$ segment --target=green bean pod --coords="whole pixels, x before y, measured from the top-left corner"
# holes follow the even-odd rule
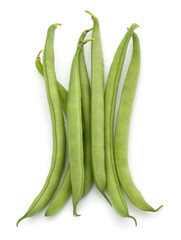
[[[79,54],[81,49],[86,42],[91,40],[87,40],[82,43],[78,43],[76,52],[73,59],[71,69],[69,86],[67,104],[67,118],[68,140],[69,141],[68,148],[69,152],[70,170],[70,175],[72,190],[73,210],[73,214],[77,217],[76,207],[82,196],[84,188],[84,173],[83,150],[83,139],[82,120],[81,97],[80,75],[79,70]]]
[[[82,114],[83,126],[84,126],[83,130],[84,134],[83,138],[84,160],[85,171],[84,188],[82,197],[86,195],[90,190],[93,181],[92,177],[91,154],[91,145],[90,140],[91,142],[90,133],[90,87],[85,60],[84,55],[83,48],[80,49],[79,58],[79,66],[80,78],[81,92]],[[58,213],[63,207],[69,198],[71,194],[72,190],[71,188],[70,173],[70,169],[69,165],[64,178],[64,179],[58,191],[54,197],[47,210],[45,213],[45,216],[52,216]],[[78,42],[82,42],[84,39],[87,33],[93,29],[89,29],[89,30],[84,31],[81,35]]]
[[[92,186],[93,182],[92,164],[91,157],[91,96],[90,85],[86,64],[84,54],[84,50],[82,47],[79,54],[79,70],[80,76],[81,96],[82,111],[83,129],[83,135],[84,155],[84,166],[85,172],[84,189],[82,197],[86,195],[90,190]],[[91,29],[84,31],[81,35],[78,42],[83,42],[85,37],[88,32],[92,31],[92,29]]]
[[[97,18],[93,14],[88,11],[85,11],[92,16],[93,24],[93,31],[92,36],[94,40],[91,45],[91,138],[92,158],[92,162],[93,176],[95,184],[98,189],[110,204],[111,204],[105,193],[106,183],[105,159],[104,146],[104,69],[103,56],[101,39],[100,32],[99,22]]]
[[[142,195],[135,185],[132,179],[128,164],[128,142],[130,122],[133,104],[137,85],[140,69],[140,45],[138,36],[133,32],[133,48],[132,57],[123,88],[119,108],[117,119],[115,134],[115,154],[116,168],[120,182],[123,188],[131,202],[140,209],[146,211],[150,211],[154,212],[159,210],[159,208],[155,210],[145,201]]]
[[[57,212],[61,210],[68,200],[71,195],[72,189],[71,190],[70,173],[70,166],[68,165],[64,178],[58,191],[53,198],[48,208],[45,213],[45,216],[52,216],[56,214]],[[66,115],[67,95],[68,94],[65,88],[57,81],[57,85],[59,94],[60,100],[64,109]],[[41,62],[40,55],[42,51],[40,51],[37,56],[36,59],[35,64],[37,69],[39,73],[43,76],[43,66]],[[64,91],[64,94],[61,93]],[[63,91],[61,90],[64,89]]]
[[[118,178],[117,176],[114,158],[113,137],[114,120],[116,100],[118,88],[119,83],[122,71],[125,58],[128,45],[133,32],[138,26],[137,24],[132,24],[125,35],[123,39],[118,47],[113,60],[110,68],[106,85],[105,94],[105,146],[106,166],[107,188],[107,190],[114,208],[120,216],[125,217],[129,217],[127,205],[121,191]]]
[[[17,221],[17,226],[22,219],[33,216],[37,213],[43,210],[47,205],[51,199],[57,188],[61,177],[64,166],[65,158],[65,150],[66,146],[65,135],[65,130],[64,121],[61,104],[59,100],[59,96],[57,88],[57,83],[54,66],[54,51],[53,47],[54,39],[54,33],[56,28],[58,24],[54,24],[49,27],[47,34],[47,37],[45,45],[43,61],[43,74],[45,79],[47,95],[51,116],[52,121],[53,143],[53,151],[51,167],[44,186],[38,196],[37,196],[24,216]]]

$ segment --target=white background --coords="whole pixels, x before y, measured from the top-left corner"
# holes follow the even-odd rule
[[[140,0],[111,1],[85,0],[69,1],[53,0],[19,1],[21,0],[0,2],[0,111],[1,115],[0,120],[0,215],[0,239],[46,239],[125,239],[160,239],[169,238],[180,239],[181,167],[181,60],[181,18],[179,1],[155,0],[150,1]],[[63,25],[56,30],[55,41],[55,51],[56,71],[58,80],[68,89],[69,76],[72,58],[75,52],[78,37],[83,30],[92,27],[90,16],[85,13],[85,8],[93,12],[99,19],[100,23],[105,65],[105,81],[115,52],[128,27],[134,22],[138,23],[140,27],[136,31],[140,39],[142,60],[141,65],[141,72],[132,116],[129,149],[129,164],[135,182],[148,202],[155,208],[162,204],[165,206],[158,213],[146,213],[136,209],[128,200],[129,212],[139,221],[136,229],[132,220],[120,218],[114,210],[110,207],[94,186],[90,193],[78,204],[78,211],[83,216],[74,218],[72,214],[72,204],[71,198],[62,211],[53,218],[44,218],[44,211],[31,219],[26,219],[20,223],[19,228],[15,226],[17,219],[25,213],[32,201],[41,189],[47,176],[51,160],[52,146],[52,140],[51,123],[44,82],[37,72],[34,64],[36,55],[44,46],[47,30],[50,24],[59,22]],[[85,48],[88,70],[90,75],[90,43]],[[131,41],[123,75],[124,77],[131,52]],[[119,92],[119,100],[121,92],[121,86]]]

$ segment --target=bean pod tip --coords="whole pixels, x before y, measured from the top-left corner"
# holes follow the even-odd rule
[[[25,218],[26,218],[26,214],[23,216],[17,221],[16,226],[17,227],[18,227],[20,222]]]
[[[137,220],[132,216],[128,216],[128,217],[133,219],[135,223],[135,227],[137,227]]]
[[[77,214],[76,209],[76,207],[74,207],[73,214],[73,216],[77,217],[78,216],[82,216],[79,214]]]
[[[140,26],[136,23],[133,23],[129,29],[129,27],[127,27],[127,31],[128,30],[131,28],[134,28],[135,29],[139,27]],[[133,34],[134,34],[134,33],[133,32]]]
[[[56,23],[52,25],[56,26],[54,27],[57,28],[59,26],[63,26],[59,23]]]
[[[83,41],[81,41],[80,40],[79,45],[83,47],[84,43],[85,45],[86,43],[94,40],[94,38],[89,38],[91,39],[87,39]]]
[[[86,10],[84,11],[89,14],[89,16],[90,14],[93,21],[99,20],[97,18],[97,17],[94,16],[90,11]]]
[[[154,210],[152,211],[155,212],[156,212],[160,210],[164,205],[161,205],[161,206]]]
[[[36,60],[40,60],[40,55],[43,51],[43,48],[42,51],[41,49],[37,55]]]
[[[89,32],[93,30],[93,28],[89,28],[91,29],[87,29],[82,32],[85,34],[85,35]]]

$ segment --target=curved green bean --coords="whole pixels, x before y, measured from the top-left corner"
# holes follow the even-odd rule
[[[125,35],[123,39],[118,47],[113,60],[110,68],[106,85],[105,94],[105,146],[106,166],[107,188],[108,193],[112,202],[113,206],[120,216],[129,217],[127,205],[120,188],[119,181],[117,176],[114,158],[113,139],[114,116],[115,112],[116,99],[118,88],[119,83],[122,71],[125,58],[128,45],[133,32],[138,26],[137,24],[132,24],[132,25]]]
[[[49,206],[45,213],[45,216],[52,216],[56,214],[57,212],[61,210],[68,200],[70,196],[72,191],[71,187],[70,176],[70,166],[68,165],[66,172],[60,187],[58,191],[53,198],[52,201]],[[60,100],[64,109],[66,115],[67,95],[68,94],[65,88],[57,81],[57,85],[59,94]],[[40,55],[43,50],[41,50],[38,54],[36,58],[35,64],[37,69],[39,73],[43,76],[43,64],[42,66]],[[61,93],[64,92],[64,94]]]
[[[145,201],[142,195],[135,185],[132,179],[128,164],[128,141],[130,121],[132,110],[135,95],[140,69],[140,45],[138,36],[133,32],[133,50],[132,57],[123,88],[122,93],[117,119],[115,134],[115,154],[116,168],[120,182],[129,199],[140,209],[146,211],[152,211],[154,212],[159,210],[162,206],[155,210]]]
[[[52,216],[56,214],[57,212],[61,210],[68,200],[70,196],[72,191],[71,187],[70,176],[70,166],[68,165],[66,172],[60,187],[58,191],[53,198],[52,201],[49,206],[45,213],[45,216]],[[67,95],[68,94],[65,88],[57,81],[57,85],[59,94],[60,100],[64,109],[66,115]],[[41,55],[42,49],[38,54],[36,58],[35,64],[37,69],[39,73],[43,76],[43,66],[41,62],[40,53]],[[62,95],[62,89],[64,89],[65,94]],[[65,95],[65,99],[64,97]]]
[[[47,37],[45,45],[43,61],[43,74],[45,78],[46,87],[47,95],[51,116],[52,121],[53,143],[53,151],[51,167],[44,186],[40,193],[35,199],[28,210],[26,214],[18,220],[17,225],[18,227],[19,222],[25,218],[34,216],[34,215],[42,210],[46,207],[56,190],[58,186],[62,172],[64,167],[66,142],[65,139],[65,130],[64,121],[61,104],[59,100],[59,96],[57,88],[57,82],[54,67],[54,52],[53,48],[54,38],[54,33],[56,28],[58,24],[54,24],[49,27],[47,34]]]
[[[92,36],[94,40],[91,45],[91,138],[92,158],[92,162],[93,176],[95,184],[98,189],[107,200],[111,204],[108,198],[105,193],[106,183],[105,159],[104,146],[104,69],[103,56],[101,39],[100,32],[99,22],[97,18],[93,14],[88,11],[85,11],[91,15],[94,24],[93,27],[93,31]]]
[[[89,192],[92,185],[92,180],[93,182],[92,176],[91,157],[91,153],[90,140],[91,142],[90,133],[90,106],[89,108],[90,102],[90,87],[85,60],[84,55],[83,48],[80,49],[79,58],[79,63],[80,79],[81,91],[82,113],[82,119],[84,123],[83,126],[84,126],[83,131],[84,136],[83,137],[84,161],[85,171],[84,188],[82,197],[86,195]],[[53,199],[44,215],[47,216],[52,216],[59,212],[65,204],[69,198],[71,194],[72,188],[71,190],[70,171],[69,165],[66,173],[65,177],[60,188]],[[93,29],[89,29],[89,30],[84,31],[81,35],[78,42],[82,42],[86,36],[87,32],[91,31]]]

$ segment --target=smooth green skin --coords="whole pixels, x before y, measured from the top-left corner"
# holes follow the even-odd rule
[[[93,182],[91,158],[91,140],[90,136],[91,132],[90,127],[91,126],[90,119],[90,85],[85,60],[84,53],[82,48],[79,55],[80,71],[81,94],[83,119],[84,133],[84,137],[83,141],[84,147],[84,156],[85,174],[85,178],[83,195],[82,197],[86,195],[90,190]],[[45,216],[52,216],[59,212],[63,207],[68,200],[72,192],[70,178],[70,167],[68,166],[66,173],[61,186],[50,204],[46,212],[45,211]],[[57,83],[60,98],[63,105],[66,114],[67,92],[63,86],[58,82]],[[41,62],[40,55],[42,51],[40,51],[37,56],[35,63],[37,69],[43,77],[43,66]],[[79,39],[79,42],[82,42],[88,32],[92,31],[92,29],[88,29],[82,33]],[[65,94],[62,95],[62,88]],[[66,96],[66,98],[63,97]]]
[[[87,195],[91,188],[93,183],[92,163],[91,156],[91,96],[90,85],[86,64],[84,54],[84,50],[82,47],[79,54],[79,69],[80,77],[81,95],[82,113],[83,127],[83,131],[84,137],[83,135],[84,147],[84,156],[85,162],[84,160],[85,178],[83,196]],[[83,42],[84,39],[88,31],[84,31],[86,32],[83,32],[79,39],[79,42]]]
[[[70,175],[70,166],[68,165],[64,178],[60,187],[58,191],[53,198],[52,201],[49,206],[45,213],[45,216],[52,216],[59,212],[64,206],[68,200],[71,195],[72,190],[71,186]],[[66,114],[67,100],[67,94],[68,94],[65,88],[57,81],[57,85],[59,94],[60,100],[64,109],[65,114]],[[43,76],[43,66],[41,62],[40,56],[41,50],[38,54],[38,55],[35,62],[36,67],[39,73]]]
[[[64,178],[60,187],[58,191],[53,198],[52,201],[49,206],[45,213],[45,216],[52,216],[59,212],[64,206],[70,197],[72,191],[70,177],[70,166],[68,165]],[[67,95],[68,94],[65,88],[58,82],[57,83],[57,84],[60,100],[64,109],[66,115]],[[35,64],[37,69],[39,73],[43,76],[43,66],[41,62],[40,55],[40,53],[43,51],[40,51],[36,59]],[[62,94],[62,89],[64,89],[64,94]]]
[[[92,162],[93,176],[95,184],[98,189],[108,201],[110,203],[105,193],[106,183],[105,159],[104,146],[104,69],[103,56],[101,39],[100,32],[99,22],[97,18],[93,14],[88,11],[85,11],[91,15],[94,23],[92,36],[94,40],[91,45],[91,142]]]
[[[160,209],[160,207],[155,210],[145,201],[142,195],[135,185],[132,179],[128,164],[128,141],[130,122],[133,104],[137,85],[140,69],[140,45],[138,36],[133,32],[133,50],[132,57],[123,88],[122,93],[117,119],[115,134],[115,152],[116,168],[120,182],[123,188],[131,202],[140,209],[146,211],[150,211],[154,212]]]
[[[93,183],[92,163],[91,160],[91,109],[91,99],[90,86],[85,59],[84,54],[83,47],[80,51],[79,56],[80,75],[81,91],[81,95],[82,109],[83,119],[84,149],[84,155],[85,175],[85,179],[83,196],[87,195],[91,188]],[[65,88],[57,81],[57,85],[60,98],[62,104],[64,109],[65,114],[66,112],[67,96],[67,92]],[[42,51],[40,51],[37,56],[35,63],[37,69],[42,76],[43,76],[43,66],[41,62],[40,55]],[[81,35],[78,42],[82,42],[88,32],[92,31],[92,27],[91,29],[85,30]]]
[[[67,202],[71,195],[72,191],[70,176],[70,164],[69,164],[67,169],[62,183],[58,191],[55,195],[53,199],[45,213],[45,216],[53,216],[59,212],[64,206]]]
[[[82,196],[84,187],[84,173],[83,150],[83,137],[82,120],[81,97],[80,77],[79,70],[79,55],[81,47],[82,46],[78,45],[77,50],[74,56],[71,69],[68,94],[67,103],[67,119],[68,139],[68,143],[69,141],[68,147],[70,166],[70,175],[72,190],[73,212],[74,215],[77,216],[76,207]]]
[[[79,58],[79,63],[80,79],[81,91],[82,113],[82,118],[84,125],[83,123],[84,129],[83,127],[84,133],[83,139],[84,157],[84,164],[85,174],[84,185],[84,189],[82,197],[86,195],[90,190],[93,182],[92,172],[91,159],[91,149],[90,122],[90,85],[86,67],[84,55],[83,48],[80,49]],[[70,174],[70,169],[69,165],[64,178],[64,179],[60,188],[50,204],[46,212],[45,211],[45,216],[52,216],[58,213],[63,207],[69,198],[70,196],[72,191],[71,187]],[[90,30],[87,30],[82,33],[79,39],[79,43],[83,41],[86,35]]]
[[[24,216],[17,221],[17,226],[22,219],[33,216],[44,209],[50,201],[58,186],[62,173],[64,167],[65,159],[66,142],[64,121],[61,104],[59,100],[59,96],[57,88],[57,82],[54,67],[54,51],[53,47],[54,39],[54,33],[56,28],[58,24],[54,24],[49,27],[47,34],[47,37],[45,45],[43,64],[44,75],[46,86],[47,95],[51,116],[52,121],[53,143],[53,151],[51,167],[44,186],[38,196],[37,196]]]
[[[106,167],[107,189],[109,195],[114,208],[120,216],[125,217],[129,217],[127,205],[123,196],[121,190],[119,182],[116,171],[115,163],[114,159],[113,136],[114,120],[116,100],[119,83],[122,71],[125,58],[128,45],[133,32],[138,26],[137,24],[132,24],[125,35],[123,39],[118,47],[113,60],[110,68],[106,85],[105,94],[105,147]]]

